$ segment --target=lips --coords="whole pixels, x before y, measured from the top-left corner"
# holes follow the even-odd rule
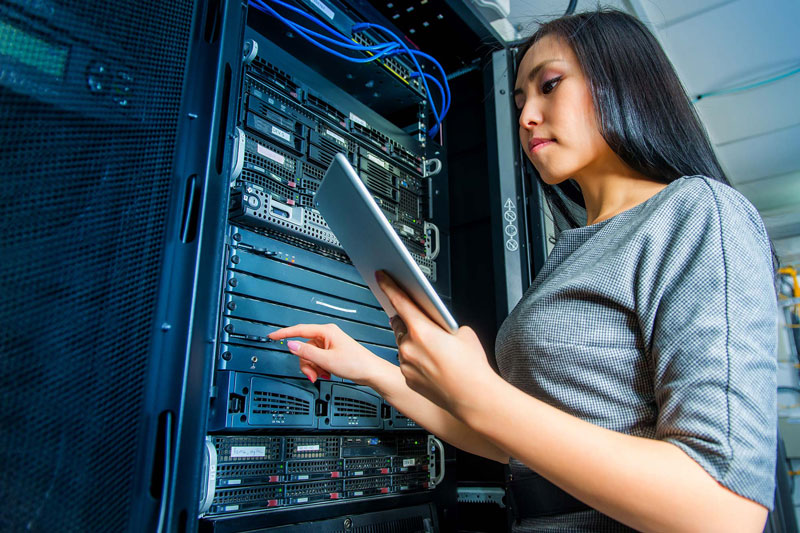
[[[551,143],[555,142],[555,139],[541,138],[534,138],[529,141],[528,147],[530,152],[532,153],[538,150]]]

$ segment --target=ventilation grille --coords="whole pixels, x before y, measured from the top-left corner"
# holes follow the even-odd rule
[[[320,183],[319,183],[324,177],[325,171],[322,169],[311,164],[305,163],[302,170],[304,176],[307,176],[314,179],[309,179],[303,178],[303,184],[310,193],[314,193],[318,190]]]
[[[324,100],[314,95],[307,93],[306,96],[306,105],[334,120],[336,122],[344,125],[346,116],[335,107]]]
[[[420,198],[412,192],[402,188],[400,190],[400,208],[417,219],[420,215]]]
[[[390,140],[389,144],[392,155],[394,157],[408,165],[413,169],[418,172],[422,164],[421,158],[416,156],[397,143]]]
[[[298,87],[294,82],[289,74],[264,60],[262,57],[256,57],[250,67],[252,73],[259,77],[272,83],[282,90],[291,95],[296,95]]]
[[[244,503],[258,501],[265,501],[282,497],[283,493],[283,488],[279,485],[264,485],[262,486],[237,488],[231,489],[217,489],[214,496],[213,504],[217,505],[222,504]]]
[[[351,127],[352,131],[382,147],[387,146],[389,139],[388,137],[373,129],[367,126],[362,126],[356,122],[352,122]]]
[[[338,397],[333,400],[333,416],[353,416],[376,417],[378,413],[378,408],[375,404],[354,398]]]
[[[286,493],[287,497],[298,497],[323,494],[327,494],[342,491],[342,481],[321,481],[317,482],[308,482],[291,484],[287,484],[286,489]]]
[[[253,391],[253,399],[252,414],[272,414],[295,415],[308,415],[311,411],[311,406],[310,402],[304,399],[288,395],[262,391]]]
[[[347,264],[352,264],[348,257],[344,253],[324,247],[321,247],[314,243],[294,235],[281,231],[268,228],[254,228],[254,231],[264,234],[275,239],[321,255],[341,262]]]
[[[260,462],[258,463],[228,463],[217,466],[217,479],[233,477],[261,476],[279,475],[285,473],[281,463],[266,463]]]
[[[416,517],[404,518],[400,519],[373,525],[367,525],[350,529],[347,533],[417,533],[426,531],[426,529],[423,517]]]
[[[289,462],[287,466],[287,473],[300,473],[325,472],[338,471],[341,467],[341,461],[334,459],[328,460],[306,461],[297,461]]]
[[[391,479],[387,476],[377,476],[379,477],[355,478],[348,478],[345,482],[345,489],[350,491],[374,489],[391,486]]]
[[[316,458],[331,457],[338,458],[340,455],[340,439],[337,437],[322,437],[318,438],[310,437],[306,438],[298,437],[286,437],[286,459],[301,458]]]
[[[247,148],[245,152],[245,162],[257,165],[270,171],[287,180],[294,181],[298,162],[295,157],[275,146],[258,139],[248,134],[246,135],[247,141]],[[256,143],[274,153],[277,160],[266,157],[260,156]]]
[[[398,449],[398,455],[405,456],[422,456],[427,454],[426,445],[427,447],[427,441],[423,438],[400,438],[397,443]]]
[[[296,192],[282,184],[274,180],[268,178],[258,173],[245,169],[242,172],[241,180],[258,185],[277,195],[282,198],[289,199],[295,199],[296,195]]]
[[[244,436],[240,437],[216,436],[214,442],[218,457],[218,461],[252,461],[254,458],[246,457],[231,457],[231,448],[237,446],[254,447],[252,446],[264,447],[264,455],[258,459],[269,460],[282,460],[282,439],[279,437],[270,437],[256,436],[248,437]]]
[[[251,78],[247,79],[248,84],[261,91],[273,99],[281,105],[283,105],[292,110],[300,116],[311,118],[309,114],[299,105],[290,100],[280,95],[269,87]],[[266,115],[264,108],[261,108],[259,113]],[[276,110],[280,111],[279,105],[275,107]],[[261,104],[260,108],[265,104]],[[253,109],[254,110],[259,111],[260,110]]]
[[[389,467],[392,459],[385,457],[376,457],[372,458],[363,458],[345,459],[345,469],[350,470],[357,470],[373,468]]]
[[[143,403],[152,353],[151,340],[164,248],[177,130],[194,3],[190,1],[121,0],[117,2],[62,0],[55,2],[2,2],[2,20],[22,31],[30,28],[8,12],[26,8],[36,12],[35,26],[45,26],[49,22],[39,18],[51,5],[71,12],[51,25],[81,23],[67,33],[54,28],[50,43],[74,39],[91,46],[98,56],[121,62],[133,75],[135,85],[127,114],[111,109],[106,119],[95,118],[101,96],[82,89],[64,93],[58,107],[30,96],[20,82],[16,92],[0,86],[0,166],[3,170],[0,203],[0,341],[2,348],[3,417],[1,446],[3,495],[0,526],[3,531],[108,531],[122,528],[134,507],[134,484],[141,468],[137,460],[144,418]],[[56,64],[51,44],[32,36],[39,44],[21,52],[39,65]],[[2,56],[3,70],[13,62],[9,56]]]

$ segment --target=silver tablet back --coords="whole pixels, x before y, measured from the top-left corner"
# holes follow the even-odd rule
[[[314,198],[315,207],[319,210],[351,260],[383,308],[390,317],[398,314],[377,284],[375,273],[381,269],[389,274],[429,317],[446,330],[455,332],[459,327],[416,263],[406,249],[377,204],[346,158],[341,154],[337,154],[326,173],[321,185]]]

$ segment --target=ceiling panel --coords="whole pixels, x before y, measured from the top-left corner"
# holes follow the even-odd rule
[[[800,18],[800,3],[795,0],[739,0],[701,14],[665,28],[661,32],[662,42],[690,94],[694,95],[731,87],[784,72],[800,63],[800,32],[797,28],[797,22]]]
[[[658,2],[652,1],[646,2],[642,2],[642,6],[646,13],[648,21],[657,27],[662,28],[668,25],[678,23],[688,18],[739,0],[672,0],[664,2]]]
[[[800,97],[800,75],[796,75],[753,89],[732,94],[716,96],[701,100],[694,105],[708,130],[712,142],[717,145],[721,145],[748,137],[761,135],[772,130],[785,128],[800,124]]]
[[[793,127],[776,131],[717,147],[717,153],[728,176],[735,185],[764,177],[791,173],[800,167],[800,124]]]
[[[789,173],[749,182],[736,184],[736,188],[752,203],[758,208],[764,218],[776,212],[781,213],[788,208],[800,219],[800,171]]]
[[[527,37],[534,32],[540,23],[560,16],[564,14],[569,4],[569,0],[510,0],[510,14],[508,18],[518,32],[519,38]],[[594,10],[597,6],[597,0],[578,0],[576,7],[576,12]],[[630,12],[625,0],[609,0],[602,3],[604,7],[615,8]]]

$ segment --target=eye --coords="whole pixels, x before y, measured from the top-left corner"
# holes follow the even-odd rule
[[[543,94],[548,94],[552,92],[555,88],[557,84],[561,81],[561,76],[557,76],[548,80],[544,82],[542,86],[542,90]]]

